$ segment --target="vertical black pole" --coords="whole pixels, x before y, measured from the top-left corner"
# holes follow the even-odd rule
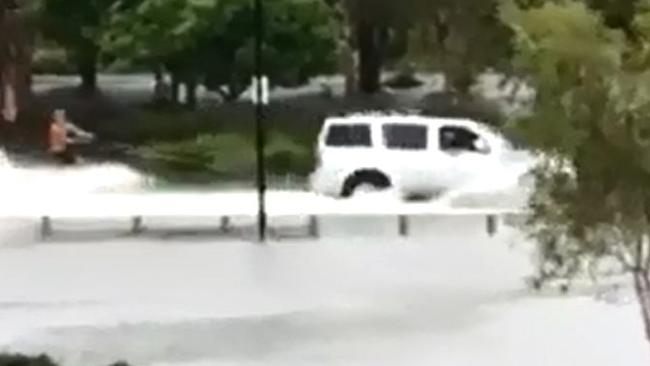
[[[264,154],[265,146],[264,115],[264,107],[262,77],[264,73],[263,63],[264,21],[262,0],[254,0],[255,26],[255,67],[256,89],[253,93],[256,93],[256,129],[257,177],[258,199],[258,230],[260,242],[265,242],[266,238],[267,222],[265,198],[266,190],[266,179],[265,158]]]

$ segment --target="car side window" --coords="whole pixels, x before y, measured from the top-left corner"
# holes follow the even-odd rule
[[[330,125],[326,138],[326,145],[332,147],[371,147],[371,135],[370,126],[367,124],[342,124],[340,125]]]
[[[472,131],[464,127],[454,126],[445,126],[441,128],[439,132],[440,144],[440,149],[443,151],[464,151],[479,152],[476,143],[480,138],[480,136]]]
[[[425,150],[428,146],[428,130],[427,126],[412,124],[387,124],[383,126],[384,143],[386,147],[390,149],[411,150]]]

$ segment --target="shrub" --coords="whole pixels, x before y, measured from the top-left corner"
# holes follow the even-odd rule
[[[17,354],[0,354],[0,366],[59,366],[46,355],[33,356],[29,356]]]
[[[394,89],[409,89],[419,87],[423,85],[423,82],[417,78],[414,65],[408,63],[404,63],[400,65],[396,73],[390,79],[385,82],[385,85]]]
[[[238,133],[226,133],[217,135],[201,135],[196,138],[177,142],[161,142],[153,143],[139,149],[138,154],[150,167],[168,179],[173,179],[175,174],[198,173],[216,178],[237,178],[250,177],[256,170],[256,157],[254,139]],[[285,135],[278,133],[271,133],[269,137],[269,142],[265,151],[268,172],[275,175],[296,174],[304,175],[311,167],[311,157],[308,150]]]
[[[50,357],[44,354],[36,356],[30,356],[19,354],[11,354],[5,353],[0,355],[0,366],[60,366],[53,361]],[[130,364],[124,361],[117,361],[109,366],[130,366]]]
[[[207,133],[213,133],[219,130],[219,126],[214,116],[206,112],[195,112],[175,110],[162,112],[152,111],[144,111],[137,113],[132,119],[125,121],[113,121],[112,123],[98,126],[97,131],[99,135],[106,139],[136,144],[144,144],[153,141],[161,142],[178,141],[186,140]]]
[[[313,166],[313,157],[308,148],[304,145],[300,144],[285,134],[275,132],[270,135],[269,143],[266,148],[265,155],[267,159],[268,168],[270,172],[280,175],[290,174],[305,175]]]

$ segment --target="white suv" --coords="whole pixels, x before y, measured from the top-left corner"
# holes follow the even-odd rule
[[[394,189],[403,198],[420,197],[431,197],[451,187],[457,187],[483,177],[499,173],[500,158],[507,146],[506,141],[487,127],[471,120],[401,115],[354,115],[340,118],[329,118],[325,121],[319,137],[317,149],[317,170],[309,177],[312,190],[321,194],[338,197],[349,197],[361,190]]]

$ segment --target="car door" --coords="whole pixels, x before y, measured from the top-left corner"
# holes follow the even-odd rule
[[[485,178],[494,173],[493,168],[494,161],[487,139],[478,132],[466,126],[449,124],[439,127],[439,150],[445,163],[440,165],[445,166],[447,170],[445,180],[446,185],[450,188],[459,188],[471,184],[475,184],[480,179]]]
[[[430,140],[429,128],[426,124],[398,122],[387,122],[382,125],[382,138],[384,153],[386,159],[385,163],[393,173],[395,183],[400,186],[401,190],[407,193],[417,193],[421,188],[428,178],[427,172],[428,158],[427,152],[429,148]]]
[[[376,159],[371,126],[369,123],[354,122],[356,123],[332,123],[327,129],[324,137],[320,155],[322,167],[326,167],[329,175],[338,182],[344,181],[348,175],[357,169],[365,168],[369,165],[373,165],[373,161]]]

